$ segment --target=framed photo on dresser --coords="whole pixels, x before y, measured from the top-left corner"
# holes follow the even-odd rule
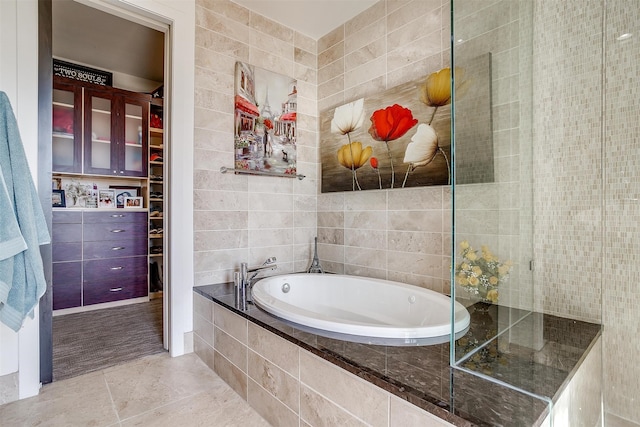
[[[98,208],[116,208],[115,195],[115,190],[108,189],[102,189],[98,191]]]
[[[112,185],[108,188],[115,190],[115,194],[116,206],[114,207],[121,208],[125,208],[125,197],[140,197],[140,188],[141,187],[137,186]]]

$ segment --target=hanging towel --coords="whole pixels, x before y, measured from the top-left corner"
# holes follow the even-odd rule
[[[20,329],[27,314],[33,317],[33,309],[46,290],[46,285],[39,245],[50,243],[50,238],[42,209],[29,168],[14,114],[7,95],[0,91],[0,320],[16,332]]]

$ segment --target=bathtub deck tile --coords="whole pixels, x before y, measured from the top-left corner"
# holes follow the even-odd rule
[[[284,356],[309,353],[380,388],[401,400],[432,414],[447,423],[462,427],[480,424],[534,425],[544,413],[542,401],[449,366],[449,343],[428,346],[400,347],[355,343],[317,335],[275,318],[252,305],[244,312],[234,308],[232,283],[194,287],[194,292],[229,310],[238,316],[248,320],[248,348],[298,379],[306,387],[305,378],[298,377],[296,360]],[[544,358],[537,356],[533,346],[515,342],[498,341],[498,356],[484,355],[481,363],[465,364],[466,369],[477,370],[486,375],[495,375],[497,380],[516,385],[530,392],[553,396],[580,365],[583,356],[602,333],[600,325],[501,307],[481,316],[471,307],[472,326],[464,338],[485,337],[489,328],[500,329],[505,316],[513,318],[526,318],[520,326],[537,325],[533,330],[546,344]],[[215,368],[219,375],[230,376],[228,380],[234,389],[246,398],[248,377],[238,378],[242,372],[216,351]],[[302,416],[311,409],[300,395],[301,426],[312,420]],[[386,406],[392,412],[384,417],[393,424],[396,402]],[[461,343],[465,340],[458,340],[458,351],[462,351]],[[308,368],[300,365],[301,372]],[[441,425],[436,420],[432,425]],[[237,379],[232,368],[236,368]],[[228,369],[232,372],[218,372]]]

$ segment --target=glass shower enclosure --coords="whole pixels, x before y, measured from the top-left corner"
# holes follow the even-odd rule
[[[548,152],[539,143],[557,135],[543,135],[537,125],[544,124],[548,113],[541,113],[539,107],[549,102],[541,93],[553,94],[556,58],[546,52],[556,46],[544,23],[553,16],[562,16],[562,11],[549,10],[545,2],[533,0],[451,0],[452,135],[453,157],[451,270],[452,298],[467,307],[472,319],[468,332],[458,339],[452,338],[450,349],[452,372],[451,404],[454,412],[465,413],[472,410],[470,404],[491,408],[482,412],[479,422],[494,425],[508,419],[516,425],[552,425],[561,421],[559,406],[564,391],[600,335],[600,307],[595,307],[596,317],[577,315],[560,302],[552,281],[562,284],[562,277],[550,277],[549,270],[561,272],[566,266],[561,259],[548,257],[550,249],[562,253],[567,249],[554,233],[554,220],[563,207],[559,201],[572,194],[553,195],[556,168],[563,163],[558,158],[547,161]],[[599,416],[600,388],[586,399],[595,410],[583,413],[588,425],[595,425]],[[600,242],[595,242],[595,252],[600,250]],[[563,24],[568,27],[572,19],[566,19]]]

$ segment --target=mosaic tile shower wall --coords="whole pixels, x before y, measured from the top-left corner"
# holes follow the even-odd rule
[[[640,267],[637,261],[640,250],[640,144],[640,107],[638,103],[640,96],[640,8],[635,0],[606,1],[605,16],[605,102],[604,121],[605,127],[604,154],[605,180],[604,205],[605,246],[602,291],[603,319],[605,326],[605,410],[622,418],[640,424],[640,345],[637,338],[640,334],[640,288],[637,283]],[[633,34],[632,38],[625,38],[624,34]]]
[[[598,0],[575,0],[567,2],[537,2],[534,27],[547,29],[534,33],[534,103],[534,136],[535,228],[536,282],[541,293],[537,298],[537,310],[586,320],[599,321],[601,317],[600,288],[602,265],[602,168],[601,141],[602,17],[602,2]]]
[[[567,2],[535,1],[535,26],[546,31],[536,31],[534,48],[535,138],[535,198],[536,307],[541,310],[605,324],[603,352],[605,411],[625,420],[640,424],[640,411],[637,397],[640,391],[640,346],[636,338],[638,334],[640,293],[636,285],[638,273],[638,190],[640,146],[639,106],[640,51],[637,39],[640,10],[634,0],[575,0]],[[633,33],[634,37],[618,39],[624,33]]]

